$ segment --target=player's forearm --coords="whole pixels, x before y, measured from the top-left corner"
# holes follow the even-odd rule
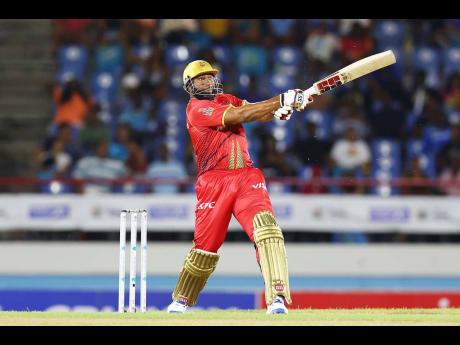
[[[248,103],[242,106],[238,107],[233,107],[228,110],[225,115],[224,120],[225,125],[229,125],[238,124],[246,122],[259,121],[270,121],[273,117],[273,112],[280,107],[280,96],[276,96],[262,102],[252,103]]]

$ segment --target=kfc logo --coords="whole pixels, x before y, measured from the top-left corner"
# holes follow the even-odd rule
[[[203,210],[204,209],[213,209],[215,205],[216,202],[214,201],[212,202],[208,202],[202,203],[199,205],[198,205],[197,209]]]

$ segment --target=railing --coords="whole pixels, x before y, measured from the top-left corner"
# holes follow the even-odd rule
[[[315,178],[307,179],[295,177],[284,177],[282,178],[267,178],[266,181],[268,189],[281,186],[290,188],[290,192],[308,193],[327,194],[332,192],[332,188],[338,188],[350,192],[349,188],[355,188],[363,193],[367,193],[371,188],[397,188],[401,189],[400,194],[438,194],[451,188],[460,189],[460,181],[422,178],[399,178],[388,180],[381,180],[373,178]],[[59,178],[55,179],[41,179],[33,177],[0,177],[0,192],[40,192],[40,188],[54,184],[59,184],[71,187],[73,192],[82,192],[87,184],[114,187],[124,187],[133,185],[146,187],[145,192],[151,192],[151,186],[172,185],[176,185],[180,187],[188,187],[188,190],[181,190],[184,191],[193,192],[193,187],[196,181],[196,177],[191,177],[183,179],[171,178],[154,178],[136,177],[113,179],[92,178],[88,179]]]

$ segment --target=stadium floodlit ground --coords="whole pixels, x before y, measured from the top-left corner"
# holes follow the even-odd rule
[[[460,309],[454,308],[452,309],[327,309],[317,310],[313,309],[291,310],[288,315],[266,315],[265,311],[259,310],[204,311],[191,311],[185,314],[168,314],[162,311],[154,311],[145,313],[129,314],[106,313],[54,312],[0,312],[0,325],[54,325],[58,326],[75,325],[106,325],[121,326],[125,325],[165,326],[185,325],[192,326],[285,326],[289,325],[306,326],[407,326],[411,325],[426,326],[460,326]]]

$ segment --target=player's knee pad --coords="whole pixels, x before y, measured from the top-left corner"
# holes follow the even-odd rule
[[[291,303],[289,284],[288,267],[287,256],[284,243],[284,238],[273,214],[267,211],[261,211],[256,214],[253,221],[254,231],[254,240],[258,249],[261,269],[264,278],[266,291],[265,292],[266,301],[267,305],[271,304],[276,295],[283,295],[287,303]]]
[[[192,249],[186,257],[185,260],[184,265],[179,275],[178,281],[172,296],[174,300],[180,299],[186,302],[187,305],[192,306],[196,303],[199,294],[204,287],[209,277],[215,269],[219,258],[218,254],[198,249]]]

